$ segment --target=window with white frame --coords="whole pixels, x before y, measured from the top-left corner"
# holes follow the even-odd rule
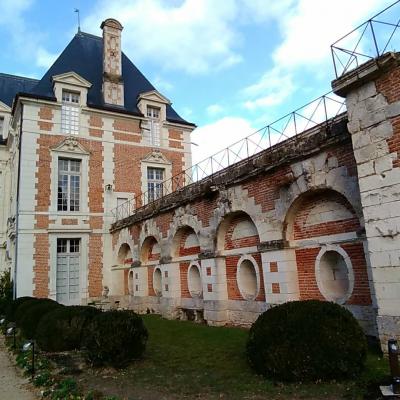
[[[62,108],[61,113],[62,133],[67,134],[79,134],[79,105],[80,99],[78,93],[63,90],[62,95]]]
[[[69,239],[65,238],[57,238],[57,266],[56,285],[57,301],[66,304],[70,304],[79,303],[80,281],[80,239],[78,238]]]
[[[81,160],[58,158],[58,178],[57,201],[57,211],[80,211],[80,197],[81,175]]]
[[[164,174],[165,170],[163,168],[147,167],[147,178],[148,200],[149,202],[153,201],[163,196],[163,188]]]
[[[148,139],[150,144],[156,146],[160,146],[160,109],[156,107],[148,106],[147,107],[147,117],[149,122],[148,131]]]

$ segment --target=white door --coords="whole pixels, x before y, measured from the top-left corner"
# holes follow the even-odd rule
[[[59,239],[57,241],[57,267],[56,290],[56,300],[63,304],[80,304],[80,239]]]

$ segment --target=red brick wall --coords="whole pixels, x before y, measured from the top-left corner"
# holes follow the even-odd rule
[[[102,234],[95,234],[91,233],[89,237],[89,250],[88,273],[88,289],[90,297],[96,297],[101,296],[102,292],[102,265],[103,267],[102,258],[103,253],[102,240]]]
[[[100,213],[104,212],[103,201],[104,192],[103,169],[102,165],[103,163],[103,144],[98,141],[92,141],[82,140],[82,145],[90,150],[89,167],[88,197],[89,207],[89,211],[95,213]]]
[[[181,297],[184,298],[190,298],[192,297],[189,291],[187,278],[188,276],[188,270],[190,263],[188,262],[181,262],[179,266],[180,274],[181,293]]]
[[[102,117],[96,114],[91,114],[89,118],[89,135],[93,137],[103,138],[103,130],[101,129],[104,125]]]
[[[377,91],[385,96],[386,100],[390,104],[400,100],[400,69],[398,66],[397,68],[386,73],[379,78],[376,82]],[[390,153],[397,153],[397,159],[393,161],[393,167],[400,167],[400,116],[393,117],[395,118],[390,118],[393,128],[393,136],[388,139],[387,141],[389,148]]]
[[[150,266],[149,268],[148,266],[148,288],[149,296],[156,296],[156,294],[153,287],[153,275],[155,267],[154,266]]]
[[[47,131],[51,131],[54,125],[53,123],[48,121],[52,121],[54,116],[53,111],[50,107],[49,107],[44,106],[39,108],[38,115],[38,126],[40,130]]]
[[[114,173],[115,179],[114,183],[115,191],[124,192],[130,192],[139,195],[142,189],[142,179],[141,162],[151,151],[151,149],[147,147],[140,147],[133,145],[116,143],[114,146],[114,158],[115,168]],[[172,175],[177,175],[182,171],[184,163],[183,157],[183,153],[166,150],[160,150],[165,157],[172,162]],[[142,205],[142,201],[139,197],[137,205],[135,206],[139,207]]]
[[[49,294],[49,271],[50,267],[49,264],[50,260],[49,249],[49,238],[47,233],[36,233],[34,236],[34,257],[33,255],[34,263],[33,271],[34,273],[34,283],[33,296],[38,297],[47,298]]]

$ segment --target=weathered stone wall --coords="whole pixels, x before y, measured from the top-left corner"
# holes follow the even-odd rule
[[[116,255],[122,243],[128,243],[132,251],[134,284],[140,287],[146,280],[146,290],[134,292],[129,297],[130,306],[139,311],[153,310],[169,317],[185,318],[190,315],[194,318],[203,318],[213,325],[230,324],[249,325],[268,307],[290,300],[303,299],[335,300],[353,312],[369,334],[375,334],[375,319],[364,247],[365,242],[364,223],[359,193],[356,164],[344,114],[327,126],[320,126],[274,148],[265,151],[182,191],[176,192],[138,210],[134,215],[113,225],[113,250]],[[158,244],[160,255],[152,260],[147,256],[149,240]],[[200,271],[201,291],[189,290],[199,281],[197,271],[190,271],[194,264]],[[154,288],[156,282],[162,288],[157,292]]]
[[[382,347],[386,346],[387,338],[400,336],[400,175],[400,163],[399,159],[400,139],[400,53],[388,53],[376,60],[371,61],[333,82],[333,88],[339,94],[346,97],[349,119],[348,127],[351,134],[359,179],[360,192],[364,218],[371,278],[374,303],[377,309],[377,324]]]

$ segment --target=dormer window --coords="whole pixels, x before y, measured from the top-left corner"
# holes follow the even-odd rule
[[[62,104],[61,117],[62,133],[67,134],[73,134],[77,135],[79,132],[79,109],[80,97],[79,93],[63,90],[62,93]]]
[[[149,139],[149,143],[152,145],[156,146],[160,146],[160,108],[149,106],[147,106],[147,114],[146,112],[149,122],[148,131]]]

